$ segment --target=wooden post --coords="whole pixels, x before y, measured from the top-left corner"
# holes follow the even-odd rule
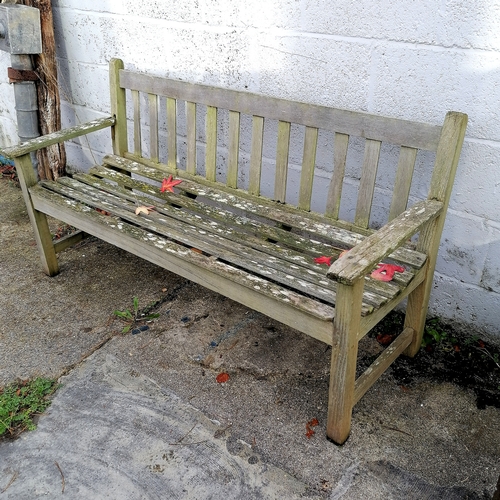
[[[328,411],[327,436],[338,444],[343,444],[350,435],[352,410],[355,402],[354,397],[357,355],[364,281],[364,277],[360,277],[352,286],[338,284],[333,333]]]
[[[43,53],[34,56],[34,69],[38,76],[37,86],[40,134],[45,135],[61,129],[60,100],[58,87],[54,32],[51,0],[20,0],[19,3],[40,9],[42,43]],[[38,152],[38,171],[40,178],[54,180],[65,174],[66,162],[66,155],[64,144],[55,144],[39,151]]]

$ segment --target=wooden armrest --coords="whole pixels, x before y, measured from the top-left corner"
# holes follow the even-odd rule
[[[51,145],[62,142],[114,125],[117,120],[111,116],[109,117],[101,118],[66,129],[32,139],[17,145],[0,150],[3,155],[9,158],[16,158]]]
[[[366,238],[330,266],[327,276],[342,284],[351,285],[358,279],[369,273],[377,263],[381,262],[385,257],[399,247],[420,230],[422,226],[438,216],[443,211],[443,203],[435,200],[425,200],[416,204],[388,223],[379,230]]]

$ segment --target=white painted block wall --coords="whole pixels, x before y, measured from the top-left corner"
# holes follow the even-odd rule
[[[107,63],[111,57],[121,57],[129,68],[177,78],[321,104],[440,124],[449,109],[469,114],[469,124],[440,250],[430,312],[452,321],[500,335],[500,5],[497,0],[387,0],[383,2],[339,0],[152,0],[53,0],[57,47],[63,105],[63,123],[67,125],[106,115],[109,111]],[[71,162],[80,167],[98,160],[109,148],[108,132],[101,132],[86,143],[69,145]],[[12,141],[14,112],[7,110],[6,58],[0,54],[0,141]]]

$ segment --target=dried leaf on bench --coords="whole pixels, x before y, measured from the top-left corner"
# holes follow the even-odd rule
[[[171,174],[167,179],[163,179],[161,189],[160,187],[160,192],[163,192],[168,191],[173,193],[174,192],[173,187],[174,187],[182,182],[182,180],[178,180],[178,179],[174,180]]]
[[[154,206],[140,206],[135,209],[135,214],[138,215],[141,213],[143,213],[146,215],[148,215],[151,210],[154,210]]]
[[[221,372],[223,373],[219,373],[216,378],[217,383],[223,383],[227,382],[230,378],[229,374],[225,372]]]
[[[377,269],[372,272],[371,275],[372,278],[381,281],[392,281],[395,272],[402,273],[406,270],[401,266],[396,265],[392,264],[386,264],[380,263],[377,265]]]

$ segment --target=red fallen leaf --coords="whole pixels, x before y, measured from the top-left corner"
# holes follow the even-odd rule
[[[331,265],[331,261],[332,257],[322,256],[320,257],[314,258],[314,262],[318,264],[325,264],[329,266]]]
[[[101,209],[97,208],[96,207],[96,211],[104,215],[109,216],[111,215],[111,213]]]
[[[387,264],[379,263],[376,270],[371,273],[371,277],[374,279],[387,282],[392,280],[395,272],[403,273],[405,269],[401,266],[399,266],[392,264]]]
[[[480,348],[483,348],[481,349],[485,348],[485,343],[481,340],[479,340],[478,343]]]
[[[310,439],[315,433],[315,431],[307,426],[306,425],[307,432],[306,430],[306,434],[305,434],[308,439]]]
[[[319,421],[315,418],[313,418],[313,419],[306,423],[306,436],[309,440],[315,433],[315,431],[311,428],[319,425]]]
[[[217,383],[223,383],[227,382],[230,378],[229,374],[225,372],[221,372],[223,373],[219,373],[216,378]]]
[[[182,180],[174,180],[171,174],[167,179],[163,179],[161,189],[160,187],[160,192],[163,192],[168,191],[173,193],[174,192],[173,187],[174,187],[182,182]]]
[[[389,334],[378,334],[376,338],[378,342],[382,345],[387,345],[391,343],[394,338],[394,336]]]
[[[319,420],[318,422],[317,418],[313,418],[312,420],[308,422],[308,425],[313,427],[319,425]]]
[[[459,344],[458,346],[457,344],[453,346],[454,351],[456,352],[460,352],[460,349],[461,351]]]

